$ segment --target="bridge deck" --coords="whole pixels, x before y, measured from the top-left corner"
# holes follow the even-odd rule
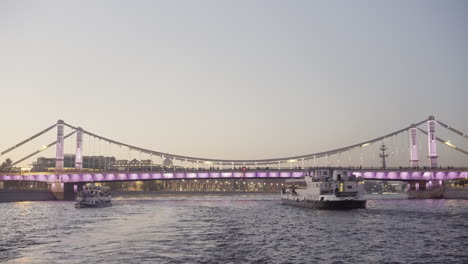
[[[80,172],[56,174],[54,173],[37,173],[22,175],[17,175],[13,174],[7,175],[0,175],[0,181],[19,180],[30,181],[53,182],[86,182],[125,181],[156,180],[189,179],[219,179],[240,178],[251,179],[274,178],[300,178],[304,176],[305,170],[297,170],[285,169],[283,170],[249,170],[245,171],[239,170],[176,171],[156,172]],[[364,179],[369,180],[384,180],[407,181],[436,180],[442,180],[442,181],[455,179],[468,178],[468,169],[385,169],[365,169],[341,168],[342,169],[352,171],[355,175],[360,176]]]

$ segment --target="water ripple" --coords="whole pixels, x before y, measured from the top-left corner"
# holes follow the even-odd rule
[[[350,211],[319,211],[282,205],[275,196],[267,197],[213,197],[117,200],[114,207],[95,209],[75,209],[71,202],[37,202],[0,204],[0,234],[0,262],[13,263],[181,263],[463,263],[468,257],[466,249],[468,245],[468,202],[452,200],[373,200],[368,202],[368,208]]]

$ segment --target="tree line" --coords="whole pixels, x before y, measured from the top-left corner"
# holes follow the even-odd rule
[[[0,166],[0,172],[10,172],[12,169],[12,160],[9,158],[7,158]]]

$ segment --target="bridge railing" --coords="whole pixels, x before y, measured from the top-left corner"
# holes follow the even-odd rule
[[[84,174],[88,173],[92,174],[99,173],[103,174],[112,173],[116,174],[121,173],[171,173],[194,172],[256,172],[279,171],[291,172],[296,171],[304,171],[322,169],[344,170],[363,171],[408,171],[412,172],[421,171],[468,171],[468,167],[442,166],[435,168],[430,168],[429,166],[413,167],[388,167],[384,169],[381,167],[370,167],[348,166],[346,167],[309,167],[303,168],[299,167],[291,168],[247,168],[244,169],[240,168],[227,168],[219,169],[221,168],[208,169],[204,168],[194,169],[174,169],[142,170],[138,169],[130,170],[75,170],[53,171],[23,172],[0,172],[0,175],[9,176],[19,176],[37,175],[39,174],[44,175],[77,174]]]

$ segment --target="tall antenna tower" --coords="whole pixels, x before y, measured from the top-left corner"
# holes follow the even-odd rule
[[[388,157],[388,155],[386,151],[387,149],[384,143],[383,143],[381,147],[380,148],[380,149],[382,153],[378,155],[382,158],[382,168],[386,169],[386,157]]]

